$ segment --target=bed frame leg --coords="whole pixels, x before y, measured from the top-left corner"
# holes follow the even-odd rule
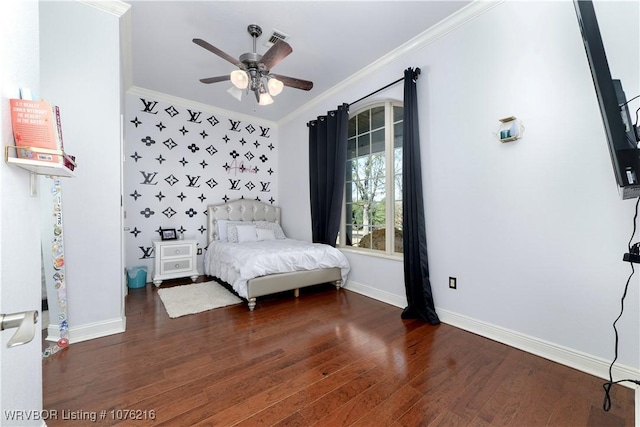
[[[334,284],[337,290],[340,290],[341,286],[341,280],[338,280],[334,282]]]
[[[299,297],[300,293],[300,292],[299,288],[295,288],[294,291],[294,297],[297,298]]]
[[[250,311],[253,311],[256,305],[256,298],[249,298],[248,301],[248,307]]]

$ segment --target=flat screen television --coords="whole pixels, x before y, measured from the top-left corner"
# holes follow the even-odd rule
[[[614,172],[620,195],[624,199],[640,197],[640,150],[637,144],[640,139],[637,131],[631,120],[626,98],[620,80],[612,79],[593,4],[591,0],[574,0],[574,4],[582,37],[592,76],[603,122]]]

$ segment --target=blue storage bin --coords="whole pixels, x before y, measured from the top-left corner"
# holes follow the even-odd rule
[[[147,268],[141,265],[140,267],[132,267],[127,270],[127,282],[129,288],[140,288],[146,286]]]

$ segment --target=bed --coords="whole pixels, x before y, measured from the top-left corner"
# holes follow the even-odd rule
[[[204,262],[205,274],[230,285],[239,296],[247,300],[249,309],[253,311],[256,305],[256,298],[271,294],[292,290],[297,298],[300,288],[325,283],[333,283],[339,290],[345,283],[350,267],[344,254],[331,246],[311,243],[287,238],[280,227],[280,208],[258,201],[241,199],[222,204],[208,206],[208,244]]]

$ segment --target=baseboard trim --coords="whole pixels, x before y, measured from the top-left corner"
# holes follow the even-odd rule
[[[407,304],[406,298],[393,294],[355,282],[351,280],[347,280],[347,284],[343,287],[348,290],[377,300],[399,308],[404,308]]]
[[[120,333],[125,332],[126,328],[126,315],[121,318],[117,318],[99,322],[69,328],[69,343],[71,344]],[[47,341],[57,342],[60,338],[59,329],[59,325],[51,324],[47,328]]]
[[[437,312],[441,321],[448,324],[524,351],[601,378],[608,379],[609,366],[611,362],[579,351],[500,327],[465,316],[445,310],[438,309]],[[625,365],[615,364],[612,371],[614,379],[631,378],[640,378],[640,370]],[[634,383],[620,383],[630,388],[635,388]]]
[[[606,380],[609,378],[608,370],[611,362],[585,353],[491,324],[436,307],[439,318],[444,323],[527,352]],[[406,298],[373,288],[354,281],[348,280],[345,289],[352,291],[388,304],[401,308],[407,306]],[[640,378],[640,370],[626,365],[615,364],[612,371],[614,380],[627,378],[634,379]],[[636,419],[640,418],[640,388],[634,384],[626,382],[620,384],[636,390]],[[640,427],[640,421],[635,423]]]

